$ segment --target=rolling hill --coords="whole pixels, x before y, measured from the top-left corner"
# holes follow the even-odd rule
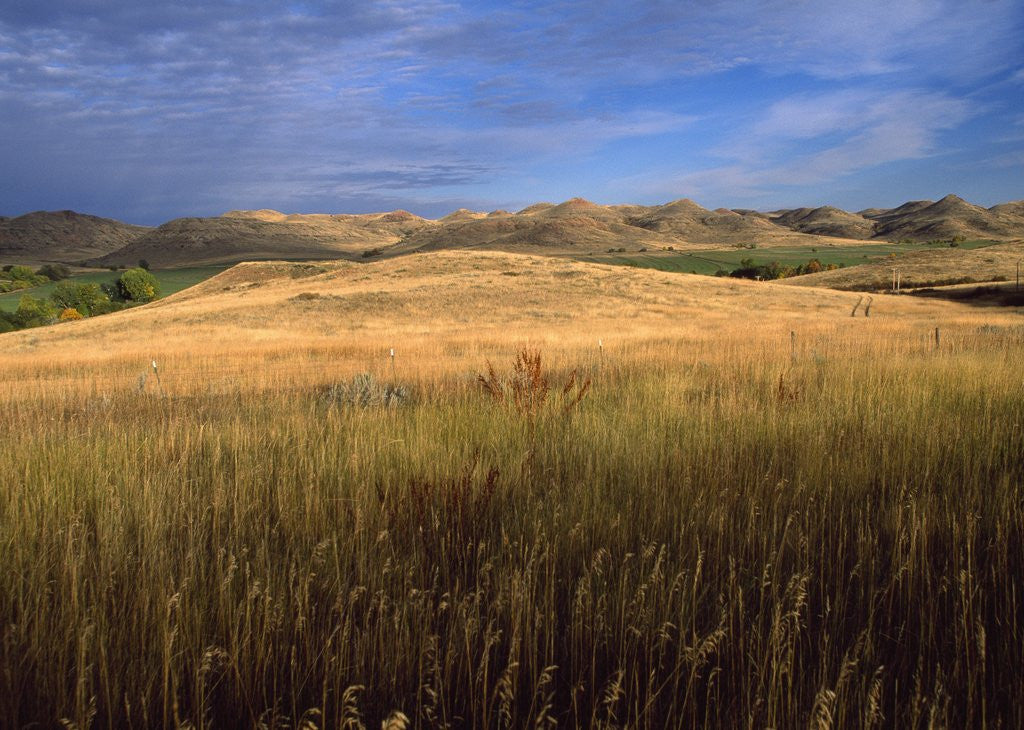
[[[499,210],[488,213],[459,209],[435,221],[404,211],[359,215],[329,214],[288,214],[272,210],[232,211],[216,217],[175,219],[152,230],[70,212],[30,214],[12,219],[0,219],[0,262],[57,261],[97,266],[132,265],[143,259],[160,268],[231,263],[247,260],[356,258],[455,249],[483,249],[548,254],[600,253],[612,249],[697,250],[706,248],[841,245],[845,242],[949,239],[955,236],[1001,240],[1024,237],[1024,201],[1006,203],[986,209],[950,195],[938,201],[913,201],[891,209],[874,208],[853,213],[829,206],[778,210],[768,213],[738,209],[707,209],[687,198],[656,206],[600,205],[577,197],[559,204],[539,202],[515,213]]]
[[[1024,216],[1012,204],[986,209],[972,204],[954,195],[949,195],[936,202],[921,201],[873,216],[877,225],[875,236],[891,239],[907,238],[914,240],[944,239],[959,236],[970,238],[989,238],[998,239],[1018,237],[1024,233]]]
[[[224,353],[271,343],[284,348],[347,339],[384,348],[414,341],[435,344],[471,338],[475,341],[537,341],[538,336],[550,343],[624,341],[682,333],[695,337],[711,337],[723,327],[778,327],[787,335],[791,323],[861,326],[862,319],[850,324],[851,295],[831,290],[790,286],[785,282],[758,282],[627,268],[554,257],[486,251],[445,251],[359,264],[347,261],[315,262],[254,262],[240,264],[194,287],[148,305],[105,316],[0,336],[9,355],[66,351],[88,343],[90,350],[111,357],[118,352],[173,353],[209,351],[213,363]],[[956,315],[963,310],[949,303],[900,298],[877,308],[870,322],[879,324],[892,313],[901,319]]]
[[[163,224],[114,252],[89,260],[93,266],[133,265],[142,258],[155,267],[168,267],[233,263],[244,260],[291,259],[318,259],[356,257],[365,251],[397,242],[402,236],[421,227],[435,224],[405,211],[368,215],[287,215],[274,211],[263,210],[250,212],[236,211],[215,218],[182,218]]]
[[[845,290],[886,290],[892,287],[893,267],[899,270],[901,288],[910,288],[972,282],[986,282],[1015,279],[1016,263],[1024,258],[1024,242],[1017,241],[993,245],[973,250],[954,248],[943,248],[910,252],[892,259],[795,277],[786,280],[790,285],[820,287]]]
[[[123,223],[115,220],[77,213],[67,210],[54,212],[39,211],[12,218],[0,218],[0,263],[39,263],[56,262],[67,263],[105,255],[121,249],[150,232],[150,228]]]

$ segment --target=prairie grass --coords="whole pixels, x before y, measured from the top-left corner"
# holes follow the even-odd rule
[[[0,376],[0,726],[149,727],[546,727],[1024,727],[1024,370],[1024,334],[1018,326],[948,325],[937,351],[929,330],[879,322],[853,328],[846,313],[836,324],[803,329],[791,353],[788,324],[682,336],[644,332],[600,353],[574,339],[518,341],[495,332],[408,341],[394,372],[355,336],[294,347],[236,343],[231,354],[159,352],[164,390],[135,385],[150,356],[89,352],[59,361],[8,357]],[[381,383],[401,382],[409,396],[387,409],[322,398],[323,388],[369,369]],[[519,408],[496,396],[523,344],[542,348],[538,361],[519,361],[553,395]],[[588,389],[569,407],[557,395],[570,376]]]

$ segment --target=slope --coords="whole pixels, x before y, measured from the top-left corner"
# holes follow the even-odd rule
[[[74,263],[87,258],[102,256],[118,250],[141,237],[151,230],[145,227],[126,224],[118,221],[66,210],[55,212],[39,211],[12,218],[0,218],[0,263],[38,263],[49,262]]]
[[[863,326],[860,321],[849,324],[850,295],[835,291],[617,267],[553,257],[476,251],[449,251],[365,264],[342,261],[310,263],[258,262],[240,264],[195,287],[149,305],[111,315],[0,336],[5,354],[46,358],[49,352],[77,352],[107,359],[137,353],[180,360],[184,356],[205,358],[210,367],[227,354],[259,347],[307,348],[318,342],[349,342],[360,351],[375,347],[381,351],[415,341],[447,355],[476,345],[450,345],[457,342],[546,343],[558,347],[568,343],[622,342],[681,335],[706,338],[725,328],[779,327],[786,331],[794,323]],[[879,307],[874,322],[882,322],[888,313],[924,318],[962,311],[948,303],[900,300],[887,309]]]
[[[1013,209],[1000,206],[987,209],[972,204],[954,195],[948,195],[936,202],[918,201],[872,216],[877,225],[875,236],[880,238],[921,240],[948,239],[953,237],[1007,239],[1021,236],[1024,232],[1024,218],[1015,214]]]
[[[235,211],[220,217],[206,218],[182,218],[164,224],[117,251],[91,260],[92,265],[131,265],[140,259],[146,259],[153,266],[168,267],[230,263],[246,260],[342,258],[356,256],[365,251],[394,243],[402,236],[430,222],[404,211],[370,215],[289,215],[265,210],[248,212]]]
[[[973,282],[1009,281],[1015,278],[1017,262],[1024,259],[1024,242],[1015,241],[969,250],[958,248],[945,248],[910,252],[892,259],[791,278],[785,281],[795,286],[825,287],[848,290],[885,290],[891,288],[894,267],[899,270],[901,288],[909,288]]]

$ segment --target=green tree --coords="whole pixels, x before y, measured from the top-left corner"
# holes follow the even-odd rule
[[[13,290],[38,286],[49,281],[46,277],[36,274],[30,267],[21,265],[12,265],[6,272],[5,277],[11,281],[7,288]]]
[[[118,280],[118,286],[121,296],[126,300],[137,302],[149,302],[155,300],[160,294],[159,282],[151,273],[141,268],[132,268],[124,272]]]
[[[45,264],[36,271],[36,275],[44,276],[53,281],[60,281],[68,278],[71,274],[69,267],[62,264]]]
[[[25,294],[20,298],[18,307],[14,316],[16,326],[24,328],[42,326],[51,324],[56,320],[58,313],[53,303],[47,299],[38,299],[29,294]]]
[[[58,283],[50,296],[59,309],[74,309],[86,317],[110,311],[110,300],[99,284],[91,283],[80,283],[67,280]]]

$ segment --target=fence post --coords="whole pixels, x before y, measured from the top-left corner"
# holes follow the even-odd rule
[[[934,335],[935,348],[937,351],[940,347],[940,328],[935,326]]]
[[[390,359],[392,375],[393,380],[397,383],[397,379],[395,367],[395,349],[390,347]]]
[[[154,374],[156,378],[158,387],[162,396],[165,395],[164,389],[162,387],[162,383],[159,372],[157,363],[155,359],[151,361],[151,366]]]
[[[797,358],[796,345],[796,336],[795,331],[791,331],[791,360],[795,363]]]

